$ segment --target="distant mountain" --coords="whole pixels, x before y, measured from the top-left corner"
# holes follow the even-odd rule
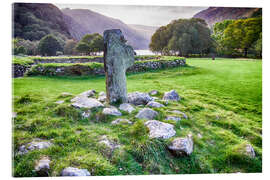
[[[64,36],[71,39],[71,35],[69,31],[68,27],[65,22],[63,13],[55,6],[51,4],[35,3],[14,3],[13,6],[13,36],[31,40],[39,40],[44,36],[51,33],[58,33],[59,36]]]
[[[153,26],[138,25],[136,24],[128,24],[128,26],[135,30],[145,37],[147,39],[150,41],[152,36],[159,27]]]
[[[208,9],[201,11],[193,16],[195,18],[199,18],[203,19],[207,22],[209,26],[213,26],[216,22],[218,22],[222,21],[226,19],[239,19],[252,17],[259,16],[262,14],[262,9],[260,8],[244,8],[226,7],[209,7]]]
[[[102,35],[103,35],[104,30],[109,29],[115,29],[113,28],[121,29],[124,35],[128,42],[128,44],[132,45],[134,49],[148,49],[149,41],[150,38],[146,35],[129,26],[121,21],[117,19],[111,18],[95,12],[87,9],[74,9],[64,8],[66,9],[62,9],[62,11],[65,15],[70,17],[74,20],[75,20],[78,25],[79,26],[72,26],[73,21],[71,24],[67,17],[66,19],[66,24],[69,24],[70,28],[70,34],[72,34],[74,38],[79,39],[86,33],[98,33]]]

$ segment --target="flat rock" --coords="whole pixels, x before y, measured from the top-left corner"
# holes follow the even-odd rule
[[[183,138],[175,138],[172,142],[170,146],[168,146],[168,148],[174,155],[179,156],[190,155],[193,151],[193,143],[192,136],[190,133],[187,137]]]
[[[63,94],[62,92],[60,96],[63,97],[67,97],[72,96],[72,94],[67,92],[63,92]]]
[[[152,107],[155,108],[166,107],[162,104],[154,101],[149,101],[151,102],[148,102],[146,106]]]
[[[113,107],[107,107],[109,108],[104,108],[102,113],[106,115],[121,116],[122,114],[117,108]]]
[[[33,141],[25,145],[23,145],[19,147],[19,151],[18,154],[25,154],[29,152],[29,151],[36,150],[44,149],[48,148],[53,145],[50,141],[47,141],[39,139],[34,139]]]
[[[128,102],[134,105],[145,105],[149,102],[153,100],[154,99],[150,96],[148,95],[150,94],[139,92],[135,92],[131,93],[128,93]]]
[[[158,114],[157,112],[149,108],[145,108],[141,109],[135,117],[141,119],[146,119],[151,120],[155,118]]]
[[[253,148],[250,144],[247,144],[246,147],[246,155],[247,155],[252,158],[255,158],[255,152]]]
[[[86,169],[80,169],[72,167],[68,167],[64,169],[63,169],[61,173],[61,176],[89,176],[91,175],[89,171]]]
[[[167,120],[180,121],[181,119],[181,118],[176,116],[167,116],[165,120]]]
[[[120,105],[119,108],[120,110],[130,113],[132,113],[135,109],[131,104],[127,103],[124,103]]]
[[[175,90],[170,90],[172,91],[166,92],[164,93],[163,100],[175,101],[179,101],[180,99],[179,95],[178,94]]]
[[[112,125],[121,124],[132,124],[132,122],[127,119],[119,119],[121,118],[117,119],[111,122]]]
[[[56,104],[60,104],[64,103],[64,100],[60,100],[55,102]]]
[[[84,92],[75,97],[76,98],[71,99],[72,105],[73,106],[77,108],[90,108],[88,109],[99,107],[103,107],[104,105],[99,101],[93,98],[91,98],[89,97],[94,95],[92,94],[96,94],[92,91],[94,90],[91,90]]]
[[[35,168],[36,173],[40,176],[48,176],[49,174],[50,167],[50,163],[51,161],[49,157],[45,156],[43,157],[36,163]]]
[[[188,119],[188,116],[184,113],[180,111],[176,110],[172,110],[174,111],[169,111],[175,114],[180,114],[183,118]]]
[[[174,126],[171,124],[166,123],[155,120],[150,120],[146,122],[145,121],[145,126],[147,126],[150,132],[148,133],[150,133],[149,137],[152,138],[160,138],[167,139],[175,135],[176,133],[174,129]]]
[[[98,101],[103,102],[105,102],[107,98],[106,99],[106,94],[105,96],[103,95],[104,96],[99,96],[98,99]]]
[[[158,93],[158,91],[157,90],[153,90],[149,92],[149,95],[157,95]]]

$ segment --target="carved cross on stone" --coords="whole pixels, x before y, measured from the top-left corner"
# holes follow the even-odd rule
[[[110,29],[103,32],[104,42],[104,66],[106,78],[106,88],[107,102],[112,103],[118,102],[121,103],[127,102],[127,98],[126,77],[126,72],[127,68],[128,68],[134,64],[134,49],[130,46],[125,44],[126,41],[120,29]]]

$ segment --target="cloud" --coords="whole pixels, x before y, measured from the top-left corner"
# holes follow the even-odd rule
[[[84,5],[76,4],[56,4],[59,8],[82,9],[88,9],[113,18],[119,19],[127,24],[137,24],[153,26],[160,26],[165,25],[171,22],[172,20],[182,18],[191,18],[195,14],[200,11],[205,9],[208,7],[200,7],[166,6],[143,6],[133,5],[135,6],[127,5],[88,5],[82,4]]]

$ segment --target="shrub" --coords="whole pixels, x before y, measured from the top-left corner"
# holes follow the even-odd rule
[[[56,55],[57,50],[58,51],[61,51],[62,49],[60,44],[58,40],[52,35],[48,35],[44,37],[40,40],[38,47],[39,51],[42,55],[52,56]]]

